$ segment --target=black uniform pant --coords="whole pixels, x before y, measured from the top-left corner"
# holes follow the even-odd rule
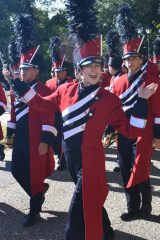
[[[41,211],[41,207],[44,199],[44,195],[42,191],[38,193],[34,196],[33,197],[31,193],[30,170],[30,166],[29,155],[25,154],[16,154],[13,150],[12,160],[12,164],[11,171],[13,175],[17,181],[22,187],[30,197],[30,213],[33,214],[37,213]]]
[[[130,140],[120,134],[118,134],[118,155],[121,172],[124,185],[125,186],[126,186],[129,180],[135,159],[136,153],[136,140]],[[141,206],[141,201],[142,203],[142,208],[149,207],[151,206],[151,194],[150,179],[148,179],[148,180],[140,184],[134,186],[130,188],[125,188],[125,196],[126,194],[128,212],[133,211],[137,211],[139,210]]]
[[[31,214],[35,214],[41,212],[42,205],[44,200],[44,196],[43,192],[40,192],[38,193],[34,196],[30,197],[30,212]]]
[[[62,150],[62,137],[63,135],[62,130],[63,124],[61,112],[60,113],[59,111],[55,113],[55,126],[58,131],[57,137],[55,138],[54,138],[52,146],[53,148],[54,153],[58,156],[58,164],[61,165],[65,166],[66,164],[66,162],[63,151]]]
[[[68,168],[70,172],[72,178],[76,186],[72,197],[69,209],[68,214],[66,229],[66,240],[85,240],[85,227],[83,211],[82,189],[82,162],[81,153],[78,149],[77,151],[66,151],[64,152],[65,156],[65,158],[67,161]],[[104,234],[108,234],[107,233],[111,228],[111,224],[106,210],[103,206],[102,210],[102,214],[103,230]]]

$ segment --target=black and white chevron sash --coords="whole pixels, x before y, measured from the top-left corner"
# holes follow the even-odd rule
[[[14,106],[16,118],[16,122],[18,121],[23,117],[28,114],[29,110],[28,104],[27,103],[23,101],[23,98],[19,99],[22,101],[16,101],[14,102]],[[35,84],[30,87],[35,90],[37,83],[37,81]]]
[[[139,91],[139,88],[143,82],[145,73],[146,73],[146,72],[145,68],[144,71],[133,81],[128,89],[119,96],[119,99],[120,97],[122,103],[122,107],[125,112],[130,109],[133,108],[137,100],[137,96]]]
[[[148,65],[148,61],[144,63],[141,68],[141,71],[145,71],[147,69]]]
[[[76,134],[85,130],[86,123],[90,117],[92,117],[94,113],[89,111],[92,104],[100,98],[100,95],[96,95],[99,89],[100,88],[98,88],[71,106],[62,111],[63,125],[63,129],[64,139],[66,139]]]

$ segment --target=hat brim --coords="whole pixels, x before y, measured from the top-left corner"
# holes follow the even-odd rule
[[[81,60],[78,64],[78,66],[84,66],[89,65],[93,63],[96,63],[103,64],[103,58],[102,57],[92,56],[90,57],[88,57]]]
[[[141,57],[143,56],[139,53],[135,52],[129,52],[125,54],[124,54],[122,58],[125,59],[131,57]]]
[[[66,71],[66,68],[55,68],[57,69],[54,69],[51,71],[58,72]]]
[[[35,65],[27,63],[24,63],[20,64],[20,69],[23,68],[38,68],[38,65]]]
[[[20,70],[14,70],[14,74],[20,74]]]

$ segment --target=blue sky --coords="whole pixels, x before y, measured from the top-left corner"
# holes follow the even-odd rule
[[[49,8],[47,8],[44,4],[44,7],[41,3],[40,5],[38,0],[37,0],[37,4],[36,2],[37,7],[42,8],[40,9],[47,10],[48,12],[49,18],[50,18],[57,13],[56,9],[59,10],[59,9],[63,9],[65,6],[62,0],[59,0],[53,1]]]
[[[55,0],[57,1],[53,1],[51,5],[51,9],[53,7],[55,7],[59,9],[64,8],[64,4],[62,0]],[[36,3],[38,7],[45,8],[45,6],[44,6],[38,3],[40,2],[37,0],[37,3]]]

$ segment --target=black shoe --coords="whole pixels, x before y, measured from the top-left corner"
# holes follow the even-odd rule
[[[143,219],[149,219],[151,217],[152,207],[153,206],[148,206],[150,207],[142,207],[141,210],[141,214]]]
[[[106,233],[104,235],[102,239],[103,240],[114,240],[115,238],[115,234],[114,230],[110,227],[109,231]]]
[[[141,213],[140,210],[138,211],[134,211],[123,213],[121,216],[121,220],[126,221],[132,221],[138,219],[142,218],[141,217]]]
[[[57,168],[57,171],[62,171],[66,169],[68,167],[65,165],[60,164]]]
[[[28,213],[30,214],[26,215],[22,223],[22,224],[24,227],[28,227],[34,225],[39,219],[40,221],[40,213],[36,213],[34,214]]]

